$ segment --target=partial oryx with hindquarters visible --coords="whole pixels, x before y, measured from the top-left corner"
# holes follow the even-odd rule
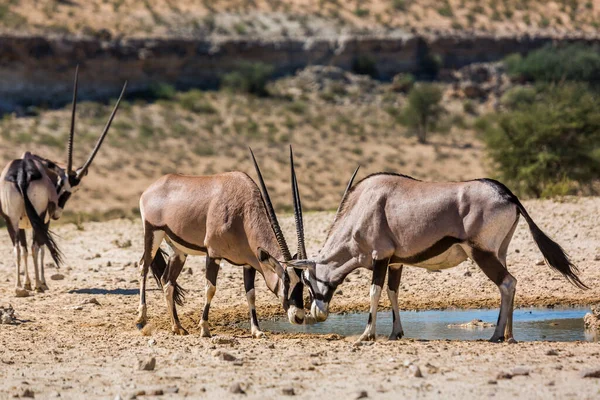
[[[126,83],[105,127],[88,159],[80,169],[72,170],[75,115],[77,97],[78,67],[75,75],[70,134],[68,144],[67,166],[66,170],[54,162],[27,152],[19,159],[11,161],[5,168],[0,176],[0,213],[5,220],[14,249],[16,268],[16,290],[19,295],[24,290],[32,290],[27,265],[27,247],[25,229],[33,229],[32,252],[35,276],[35,291],[42,292],[48,289],[44,274],[44,245],[48,248],[58,268],[62,262],[61,253],[49,228],[50,219],[59,219],[68,200],[77,189],[98,151],[109,129],[125,90]],[[21,256],[24,264],[25,286],[21,286],[20,272]]]
[[[255,307],[255,294],[254,283],[257,270],[264,278],[267,286],[281,301],[291,323],[300,324],[304,323],[303,287],[299,277],[300,271],[283,267],[269,255],[288,261],[292,258],[276,216],[259,168],[252,154],[262,193],[257,185],[247,174],[240,172],[231,172],[210,176],[165,175],[150,186],[142,195],[140,201],[140,211],[144,227],[144,252],[139,264],[141,274],[139,315],[135,321],[139,330],[147,323],[145,291],[146,279],[150,267],[159,287],[162,287],[171,319],[173,332],[177,334],[187,334],[177,317],[176,304],[182,305],[184,292],[176,282],[188,255],[206,255],[206,268],[205,305],[199,325],[202,337],[210,337],[208,320],[211,301],[216,291],[216,283],[221,259],[244,267],[243,278],[249,308],[252,337],[264,337],[259,328]],[[164,239],[174,252],[166,261],[166,253],[159,248]],[[306,259],[303,242],[299,242],[299,254]],[[295,209],[299,210],[299,199],[294,198]],[[301,211],[296,211],[297,218],[301,218]],[[258,252],[259,247],[267,250]]]
[[[370,312],[367,327],[359,340],[374,340],[378,304],[387,271],[388,277],[387,292],[392,305],[393,328],[390,340],[403,337],[398,305],[398,292],[403,264],[435,270],[454,267],[468,258],[472,259],[499,288],[501,296],[501,307],[496,328],[490,341],[495,342],[506,340],[514,341],[512,329],[513,304],[517,280],[508,272],[506,259],[508,247],[521,214],[525,219],[534,239],[549,266],[562,274],[577,287],[586,288],[577,275],[578,270],[561,247],[540,230],[516,196],[502,184],[494,180],[484,179],[463,182],[431,183],[419,181],[404,175],[381,173],[368,176],[344,195],[339,212],[322,249],[315,259],[293,261],[285,264],[304,269],[302,277],[312,297],[311,315],[317,321],[324,321],[328,316],[328,307],[335,291],[349,273],[360,267],[373,269]]]

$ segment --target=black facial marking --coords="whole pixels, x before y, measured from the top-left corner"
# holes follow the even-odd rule
[[[396,256],[392,257],[391,262],[395,264],[417,264],[429,260],[438,256],[445,252],[453,246],[457,244],[463,243],[463,240],[456,238],[447,236],[443,238],[434,244],[430,247],[414,255],[409,256],[405,257],[398,257]]]
[[[58,204],[59,208],[64,209],[66,203],[70,198],[72,194],[71,192],[65,192],[59,197]]]

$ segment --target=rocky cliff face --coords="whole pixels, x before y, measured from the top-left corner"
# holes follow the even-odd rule
[[[274,65],[276,75],[288,74],[309,65],[332,65],[349,70],[361,56],[374,61],[380,79],[389,79],[399,72],[421,73],[433,54],[440,58],[443,68],[455,69],[475,62],[496,61],[513,52],[525,53],[555,41],[552,37],[504,37],[463,35],[438,37],[428,37],[407,33],[386,37],[340,37],[334,40],[310,38],[267,40],[259,39],[244,40],[240,39],[213,40],[197,39],[120,39],[116,40],[5,36],[0,38],[0,111],[8,111],[32,104],[60,105],[70,101],[75,65],[80,64],[80,98],[85,99],[106,99],[117,96],[123,81],[129,80],[129,93],[146,90],[151,84],[159,82],[171,84],[181,89],[193,87],[215,87],[221,75],[235,68],[240,61],[259,61]],[[600,41],[574,37],[565,41]]]

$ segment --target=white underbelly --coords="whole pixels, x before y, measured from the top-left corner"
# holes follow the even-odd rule
[[[174,249],[176,249],[181,252],[188,255],[206,255],[206,253],[205,252],[189,248],[176,242],[167,236],[166,235],[165,239],[170,246]]]

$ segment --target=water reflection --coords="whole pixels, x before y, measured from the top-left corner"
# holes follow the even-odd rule
[[[405,337],[432,340],[468,340],[489,339],[492,335],[494,328],[477,328],[471,329],[448,327],[448,325],[466,323],[474,319],[479,319],[485,322],[496,323],[499,310],[495,309],[476,309],[472,310],[453,310],[407,311],[401,312],[401,316]],[[527,308],[514,310],[514,333],[517,341],[597,341],[598,337],[591,333],[584,330],[583,317],[590,309],[581,306],[580,308]],[[298,332],[311,333],[336,333],[347,336],[360,335],[364,330],[368,317],[368,313],[351,313],[343,315],[331,315],[328,320],[322,323],[310,326],[298,326],[292,325],[286,320],[261,320],[261,329],[268,331]],[[381,335],[389,335],[392,325],[391,312],[378,312],[377,325],[377,333]]]

